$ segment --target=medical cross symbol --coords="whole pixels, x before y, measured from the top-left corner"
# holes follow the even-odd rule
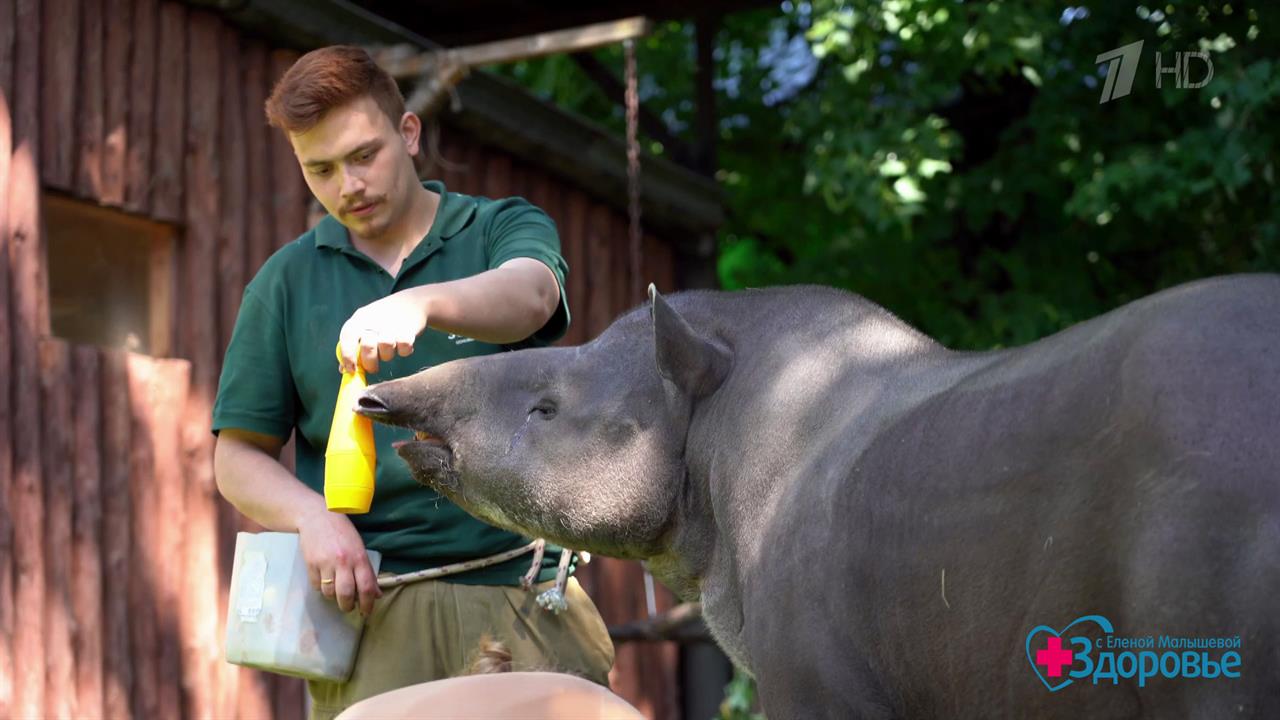
[[[1063,667],[1069,667],[1073,662],[1073,651],[1062,648],[1061,637],[1052,636],[1048,638],[1046,649],[1036,651],[1036,664],[1046,667],[1048,677],[1061,677]]]

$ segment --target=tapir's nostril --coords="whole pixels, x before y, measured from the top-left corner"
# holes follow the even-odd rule
[[[367,391],[358,397],[356,411],[363,415],[376,418],[386,416],[390,414],[390,410],[383,401],[371,392]]]

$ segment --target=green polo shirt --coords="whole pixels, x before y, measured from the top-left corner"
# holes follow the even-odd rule
[[[296,472],[301,481],[318,492],[323,492],[324,454],[341,377],[333,354],[341,327],[356,309],[406,288],[473,276],[521,256],[543,261],[556,274],[562,304],[547,324],[518,347],[549,344],[563,335],[569,323],[565,285],[566,268],[553,220],[520,197],[494,200],[447,192],[443,184],[433,180],[423,185],[442,197],[433,226],[394,277],[351,244],[346,228],[331,216],[269,258],[246,288],[225,358],[213,414],[213,431],[232,427],[286,439],[296,428]],[[435,491],[418,484],[390,444],[411,437],[411,431],[374,423],[377,460],[375,496],[369,513],[350,516],[368,548],[382,552],[382,570],[400,573],[491,555],[523,545],[527,539],[476,520]],[[443,362],[513,349],[428,329],[417,338],[412,355],[380,364],[379,372],[368,375],[370,384],[407,376]],[[525,555],[500,565],[450,577],[459,583],[514,585],[528,568],[531,556]],[[560,549],[547,548],[540,580],[553,578]]]

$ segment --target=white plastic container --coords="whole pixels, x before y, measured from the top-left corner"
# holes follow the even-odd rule
[[[335,602],[311,587],[297,534],[270,532],[256,534],[241,532],[237,534],[226,625],[225,654],[227,662],[277,673],[311,679],[344,682],[350,677],[363,628],[363,618],[357,609],[344,614]],[[376,576],[380,563],[380,553],[367,551]]]

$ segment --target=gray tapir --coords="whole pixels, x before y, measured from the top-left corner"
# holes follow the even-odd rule
[[[372,418],[418,431],[398,452],[421,480],[488,523],[576,548],[645,561],[656,576],[685,598],[701,598],[710,630],[732,659],[755,674],[769,718],[1021,717],[1123,718],[1280,717],[1280,275],[1251,275],[1198,281],[1153,295],[1027,346],[992,352],[951,352],[865,299],[838,290],[810,287],[656,295],[583,346],[529,350],[457,361],[370,388],[358,408]]]

